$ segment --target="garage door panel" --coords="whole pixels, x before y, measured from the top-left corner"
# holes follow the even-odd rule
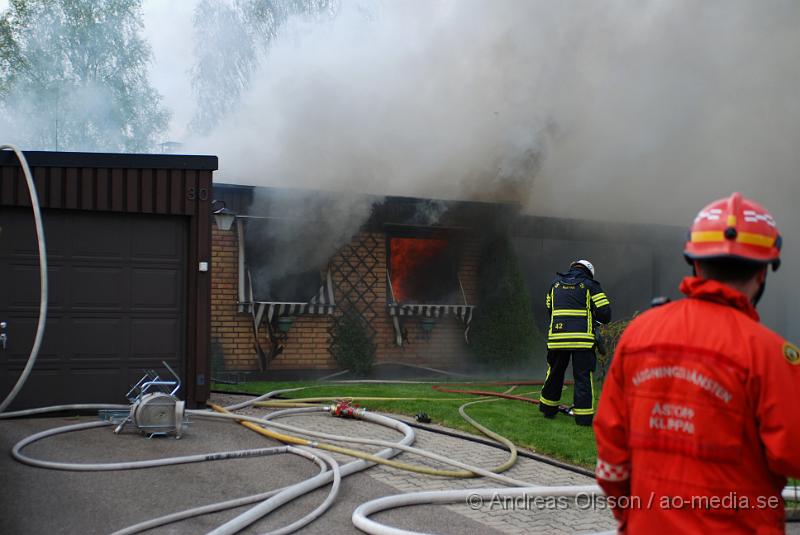
[[[179,342],[180,324],[177,318],[166,318],[160,319],[148,318],[146,319],[134,319],[131,323],[131,357],[133,361],[144,358],[155,359],[173,359],[176,355],[179,348]]]
[[[37,366],[20,393],[19,398],[36,400],[35,406],[42,406],[64,404],[66,400],[76,400],[81,403],[126,403],[125,395],[130,387],[126,379],[121,376],[118,369],[85,369],[81,370],[60,368],[48,369],[41,369]],[[8,391],[13,386],[13,382],[2,380],[0,387]],[[18,376],[13,376],[14,382]],[[18,401],[12,405],[19,405]]]
[[[9,266],[8,276],[7,280],[15,282],[13,284],[3,285],[9,293],[8,300],[9,305],[16,308],[38,308],[40,301],[40,281],[39,265],[25,264],[14,264]],[[55,275],[55,269],[48,267],[48,275],[52,274]],[[48,278],[48,287],[49,283],[50,278]]]
[[[119,375],[119,370],[117,367],[107,366],[94,366],[82,365],[79,363],[69,367],[69,376],[75,380],[81,381],[88,377],[103,378],[115,377]],[[125,394],[124,390],[121,394]]]
[[[126,345],[127,331],[124,317],[73,317],[71,323],[68,335],[71,361],[92,360],[101,359],[107,361],[112,360],[119,365],[123,360],[124,353],[123,349]]]
[[[40,300],[40,271],[38,263],[16,263],[6,264],[7,269],[3,269],[3,261],[0,259],[0,276],[4,280],[13,281],[9,284],[0,284],[0,303],[7,303],[12,308],[21,310],[26,309],[38,311]],[[63,283],[65,278],[63,266],[48,264],[48,308],[58,308],[64,305],[65,299],[64,291],[66,287]]]
[[[61,211],[44,211],[43,215],[48,261],[60,259],[70,256],[71,235],[69,221],[69,214]],[[31,235],[30,245],[34,254],[38,255],[38,243],[37,245],[35,233]]]
[[[30,257],[34,260],[38,259],[38,243],[36,239],[35,221],[31,210],[10,209],[4,206],[2,222],[0,226],[4,228],[0,241],[0,256],[14,256],[18,258]],[[42,214],[48,255],[48,259],[59,259],[69,252],[69,235],[67,231],[66,215],[46,212]]]
[[[13,255],[18,258],[23,258],[27,256],[35,259],[38,251],[35,239],[35,230],[33,216],[27,218],[15,217],[7,224],[3,226],[2,240],[0,240],[0,254],[7,256]]]
[[[73,219],[72,224],[73,230],[71,252],[72,257],[77,259],[88,258],[111,261],[115,260],[119,261],[123,260],[128,256],[129,240],[128,222],[127,218],[119,218],[104,214],[96,218],[77,217]]]
[[[182,263],[183,255],[183,237],[177,228],[159,228],[157,221],[142,221],[137,224],[137,231],[132,237],[132,245],[131,254],[132,260],[146,260],[150,259],[171,260]]]
[[[38,317],[10,315],[4,317],[8,325],[7,329],[8,339],[6,350],[0,352],[0,363],[5,361],[11,369],[22,370],[29,357],[33,344],[38,323]],[[63,322],[61,317],[48,315],[45,325],[45,334],[37,358],[37,363],[52,363],[61,361],[60,352],[63,346]]]
[[[125,402],[124,395],[147,369],[156,369],[164,378],[169,375],[161,362],[165,360],[181,375],[185,367],[185,275],[188,229],[187,221],[184,217],[50,210],[44,212],[48,250],[50,294],[46,332],[34,371],[11,408],[16,409],[54,404],[93,402]],[[28,358],[35,333],[39,302],[39,271],[35,237],[30,210],[4,207],[0,212],[0,281],[13,281],[9,284],[0,284],[0,320],[9,322],[9,347],[0,351],[0,397],[4,397],[16,382]]]
[[[167,308],[177,310],[183,305],[179,301],[181,295],[177,283],[180,277],[180,270],[176,269],[160,269],[134,268],[131,279],[131,288],[132,292],[131,301],[133,310],[139,310],[143,308]]]
[[[67,394],[69,387],[63,380],[63,374],[59,368],[49,368],[37,366],[30,375],[28,380],[18,395],[16,399],[32,399],[41,400],[39,406],[60,404],[59,399],[63,399]],[[18,371],[5,374],[0,378],[0,388],[4,392],[9,391],[14,386],[20,374]],[[15,401],[11,407],[16,407],[20,406],[20,401]]]
[[[125,297],[127,286],[126,269],[121,266],[111,267],[80,265],[73,267],[70,282],[71,305],[73,309],[81,310],[104,309],[123,310],[126,303]]]
[[[131,386],[125,376],[121,375],[119,368],[109,369],[97,368],[83,369],[77,368],[67,377],[70,384],[70,394],[74,396],[75,392],[79,393],[79,397],[89,403],[127,403],[125,396]]]

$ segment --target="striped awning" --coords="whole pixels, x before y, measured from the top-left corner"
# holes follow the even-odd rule
[[[318,290],[316,294],[307,302],[258,301],[252,301],[252,289],[250,293],[251,301],[242,303],[253,316],[254,324],[257,329],[265,317],[270,323],[275,317],[301,315],[319,315],[332,314],[335,309],[335,302],[330,272],[327,271],[325,283]]]
[[[468,334],[475,306],[470,305],[428,304],[406,304],[388,303],[388,310],[389,314],[392,318],[396,336],[396,341],[397,345],[401,346],[403,342],[402,332],[400,325],[399,318],[404,317],[420,317],[439,318],[449,316],[453,316],[465,323],[466,327],[464,333],[465,341],[469,343]]]
[[[259,301],[252,304],[255,308],[254,321],[258,326],[264,317],[270,322],[276,317],[285,316],[308,315],[319,315],[332,314],[335,308],[335,304],[321,304],[310,301],[306,303],[294,302],[267,302]]]
[[[420,316],[437,318],[449,315],[455,316],[462,321],[468,324],[471,320],[473,310],[475,306],[469,305],[424,304],[388,304],[390,316]]]
[[[239,303],[240,310],[250,312],[253,320],[253,330],[256,347],[262,360],[260,364],[263,371],[270,360],[279,354],[283,348],[282,342],[272,325],[273,320],[282,316],[313,315],[332,315],[336,307],[330,271],[328,271],[324,283],[313,297],[306,302],[253,301],[252,284],[249,285],[249,291],[250,301]],[[262,324],[265,325],[266,333],[272,346],[268,354],[264,352],[260,345],[258,332]]]
[[[303,314],[318,315],[333,314],[335,308],[335,304],[330,272],[327,272],[326,281],[324,285],[320,287],[316,295],[307,302],[292,302],[258,301],[254,302],[254,321],[257,329],[265,315],[268,322],[270,322],[277,317],[284,316],[305,315]]]

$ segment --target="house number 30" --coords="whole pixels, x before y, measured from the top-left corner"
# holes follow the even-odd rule
[[[195,200],[199,198],[199,200],[204,201],[208,199],[208,188],[201,188],[189,187],[187,190],[187,200]]]

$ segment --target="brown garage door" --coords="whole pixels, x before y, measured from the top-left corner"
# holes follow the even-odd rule
[[[34,371],[11,407],[18,408],[66,403],[91,402],[125,403],[124,395],[145,369],[154,368],[166,373],[160,361],[165,360],[183,377],[184,373],[185,325],[186,219],[182,217],[58,210],[44,211],[50,287],[48,315],[44,340]],[[8,343],[5,351],[0,347],[0,396],[5,397],[19,376],[27,360],[35,334],[39,299],[39,280],[37,248],[31,209],[3,207],[0,211],[0,320],[8,323]]]

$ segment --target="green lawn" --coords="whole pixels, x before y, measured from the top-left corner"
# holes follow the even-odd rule
[[[535,405],[521,401],[499,399],[467,407],[467,413],[479,422],[509,439],[518,445],[542,454],[577,465],[593,469],[596,461],[596,448],[592,429],[576,425],[571,417],[560,414],[553,420],[546,420]],[[373,410],[394,413],[411,417],[420,412],[426,412],[435,423],[476,434],[480,433],[458,415],[458,407],[477,396],[443,393],[433,390],[430,384],[326,384],[322,386],[315,382],[252,382],[235,385],[213,384],[213,389],[220,391],[234,391],[258,394],[285,388],[309,387],[303,390],[286,393],[285,397],[297,398],[331,396],[354,396],[436,398],[429,400],[374,401],[355,401],[358,405]],[[520,386],[512,393],[534,398],[538,398],[538,386]],[[571,404],[573,390],[567,386],[561,398],[565,404]],[[474,386],[480,390],[506,391],[507,386]],[[468,388],[460,385],[453,388]]]

